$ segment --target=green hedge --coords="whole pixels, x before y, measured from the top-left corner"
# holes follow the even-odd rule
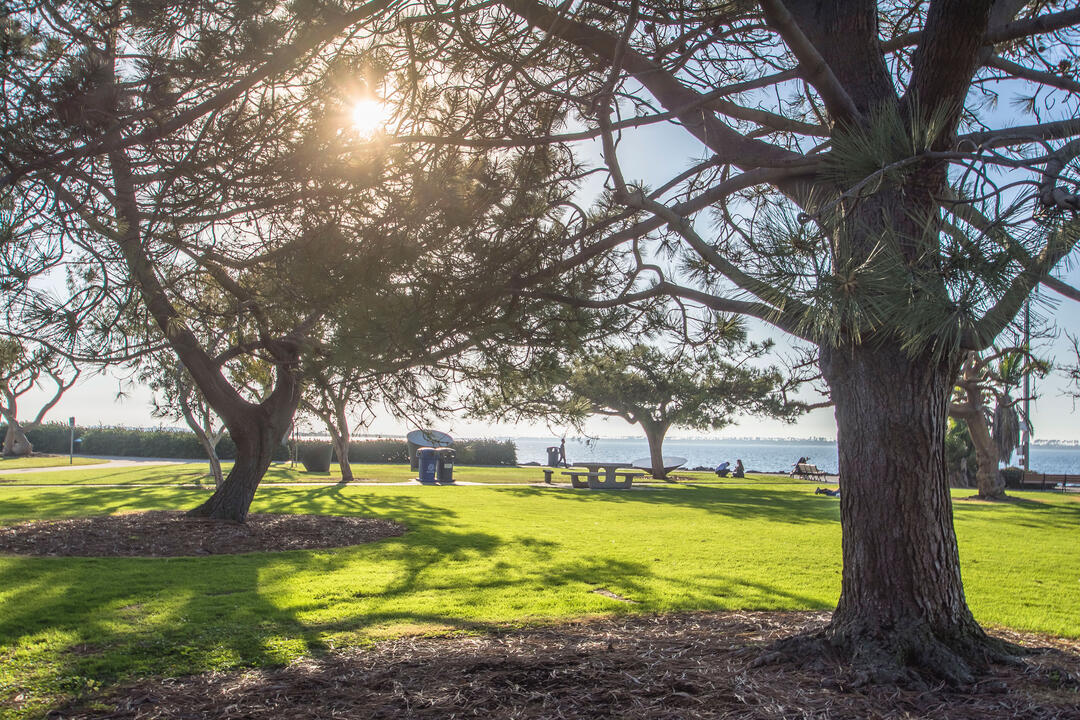
[[[173,458],[184,459],[205,459],[205,454],[194,433],[186,430],[171,430],[167,429],[145,430],[117,427],[75,427],[76,449],[77,454]],[[69,425],[61,423],[48,423],[28,431],[27,435],[36,452],[65,454],[69,451],[70,437]],[[219,457],[224,460],[234,459],[236,454],[235,445],[227,435],[220,440],[217,447]],[[283,444],[275,448],[273,460],[288,460],[290,450]]]
[[[349,459],[351,463],[383,463],[404,464],[409,462],[407,445],[405,441],[399,440],[378,439],[370,440],[355,441],[350,444]]]
[[[204,459],[205,455],[194,434],[186,430],[144,430],[116,427],[75,427],[77,454],[174,458],[189,459]],[[455,463],[463,465],[516,466],[516,447],[512,441],[473,440],[455,442],[456,455]],[[384,463],[403,464],[409,461],[406,441],[402,440],[379,439],[354,441],[350,446],[349,458],[352,463]],[[36,452],[66,454],[69,450],[69,426],[65,423],[48,423],[26,432]],[[235,459],[236,448],[227,435],[218,444],[218,456],[224,460]],[[280,444],[275,450],[273,460],[289,460],[290,448]],[[0,434],[7,428],[0,425]]]
[[[472,441],[457,442],[453,445],[456,451],[455,464],[464,465],[499,466],[515,466],[517,462],[515,444],[510,440],[501,441],[493,440],[474,440]]]

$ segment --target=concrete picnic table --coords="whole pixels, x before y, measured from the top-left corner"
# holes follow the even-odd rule
[[[606,462],[585,462],[575,463],[574,467],[585,467],[588,472],[576,471],[572,469],[563,472],[562,474],[570,476],[573,488],[583,488],[587,487],[595,489],[620,488],[627,488],[631,486],[633,477],[645,474],[641,472],[627,472],[619,473],[618,470],[633,467],[632,463],[604,461]],[[622,475],[626,478],[622,481],[617,480],[617,475]],[[586,476],[586,482],[578,479],[582,476]]]

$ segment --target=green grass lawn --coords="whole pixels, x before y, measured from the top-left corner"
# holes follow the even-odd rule
[[[109,461],[104,459],[62,455],[36,455],[29,457],[0,458],[0,471],[15,469],[34,468],[43,468],[73,465],[88,465],[101,464]]]
[[[836,603],[840,582],[840,536],[837,499],[813,495],[814,485],[780,479],[719,482],[705,482],[627,492],[597,492],[548,488],[347,485],[264,488],[258,493],[253,511],[382,516],[398,520],[410,528],[405,536],[362,546],[332,550],[170,559],[81,559],[0,557],[0,715],[19,717],[39,714],[59,700],[128,678],[283,663],[295,657],[404,633],[461,631],[472,632],[602,614],[717,609],[829,609]],[[1080,548],[1076,543],[1080,497],[1018,492],[1023,502],[994,504],[957,500],[955,514],[968,601],[980,622],[1080,638]],[[206,491],[176,488],[26,488],[0,487],[0,524],[25,519],[192,507]],[[600,587],[633,602],[624,602],[593,592]]]
[[[91,468],[81,471],[29,473],[0,477],[0,484],[11,485],[67,484],[89,485],[134,484],[149,484],[172,485],[180,484],[213,485],[206,462],[191,462],[162,465]],[[528,484],[543,481],[544,477],[540,467],[492,467],[459,465],[454,468],[455,481],[501,484],[510,483]],[[329,473],[306,472],[301,464],[274,463],[264,478],[264,483],[287,483],[306,482],[333,483],[341,480],[338,464],[333,464]],[[403,464],[354,464],[352,468],[355,483],[395,483],[415,479],[418,472]],[[722,481],[709,473],[680,473],[681,477],[699,482],[731,482],[730,478]],[[558,482],[569,482],[568,478],[556,473],[554,479]],[[227,473],[232,463],[225,463],[222,468]]]

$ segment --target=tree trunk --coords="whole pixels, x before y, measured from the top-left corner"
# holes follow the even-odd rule
[[[998,451],[992,437],[984,415],[981,406],[976,414],[965,417],[975,450],[977,463],[976,476],[976,484],[978,491],[978,498],[1000,500],[1006,498],[1004,480],[999,468]]]
[[[228,476],[207,501],[189,511],[188,515],[240,522],[244,522],[258,485],[270,463],[274,447],[285,436],[301,398],[300,336],[262,339],[274,362],[275,386],[269,396],[259,404],[246,401],[225,377],[220,363],[209,354],[173,305],[169,295],[157,273],[142,236],[141,217],[131,162],[125,152],[115,149],[109,155],[115,190],[114,205],[124,224],[117,241],[130,275],[147,309],[207,402],[225,424],[237,448],[237,458]]]
[[[338,459],[341,475],[342,482],[350,482],[354,479],[348,455],[349,453],[350,440],[347,434],[343,436],[339,434],[334,437],[334,450]]]
[[[4,457],[19,456],[27,456],[31,455],[33,451],[33,447],[19,423],[12,417],[6,417],[7,423],[7,429],[4,440],[2,453]]]
[[[342,482],[351,482],[354,478],[348,456],[351,440],[351,436],[343,402],[333,401],[329,395],[324,400],[333,402],[333,411],[325,404],[317,405],[305,401],[304,406],[308,411],[316,415],[324,424],[331,437],[332,445],[340,467]]]
[[[213,441],[206,430],[196,419],[187,401],[181,401],[182,413],[189,427],[194,433],[207,456],[211,473],[214,478],[216,488],[220,488],[223,482],[223,475],[220,460],[217,454],[216,447],[217,443],[220,439],[220,434]]]
[[[337,456],[343,482],[350,482],[354,479],[348,456],[351,439],[346,418],[339,412],[337,423],[331,422],[329,417],[325,417],[324,421],[331,436],[335,455]]]
[[[657,479],[667,479],[666,469],[663,461],[662,448],[662,444],[669,426],[664,424],[647,421],[641,421],[649,446],[652,476]]]
[[[947,409],[957,366],[925,356],[908,358],[895,342],[841,349],[822,348],[822,368],[832,390],[838,429],[843,567],[841,596],[831,622],[820,639],[852,658],[859,681],[887,682],[916,678],[913,669],[954,682],[970,682],[973,669],[1006,654],[1006,645],[987,637],[967,608],[962,583],[944,454]]]
[[[263,405],[250,405],[249,422],[242,424],[229,424],[228,429],[236,447],[236,459],[229,474],[208,500],[187,513],[191,516],[212,518],[244,523],[258,486],[271,462],[274,450],[288,429],[298,400],[290,408],[287,403],[270,411]]]

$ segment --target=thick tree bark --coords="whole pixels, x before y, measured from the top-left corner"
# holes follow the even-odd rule
[[[969,682],[975,669],[1006,655],[1006,646],[987,637],[966,606],[962,583],[944,455],[947,410],[957,366],[925,355],[909,358],[896,342],[822,350],[822,369],[832,389],[838,432],[839,463],[842,482],[841,511],[843,566],[841,596],[832,620],[821,638],[853,659],[859,678],[876,682],[915,678],[912,668],[954,682]]]
[[[663,460],[662,449],[663,441],[669,428],[667,425],[642,419],[641,423],[645,432],[649,447],[652,472],[653,477],[657,479],[668,479]]]

